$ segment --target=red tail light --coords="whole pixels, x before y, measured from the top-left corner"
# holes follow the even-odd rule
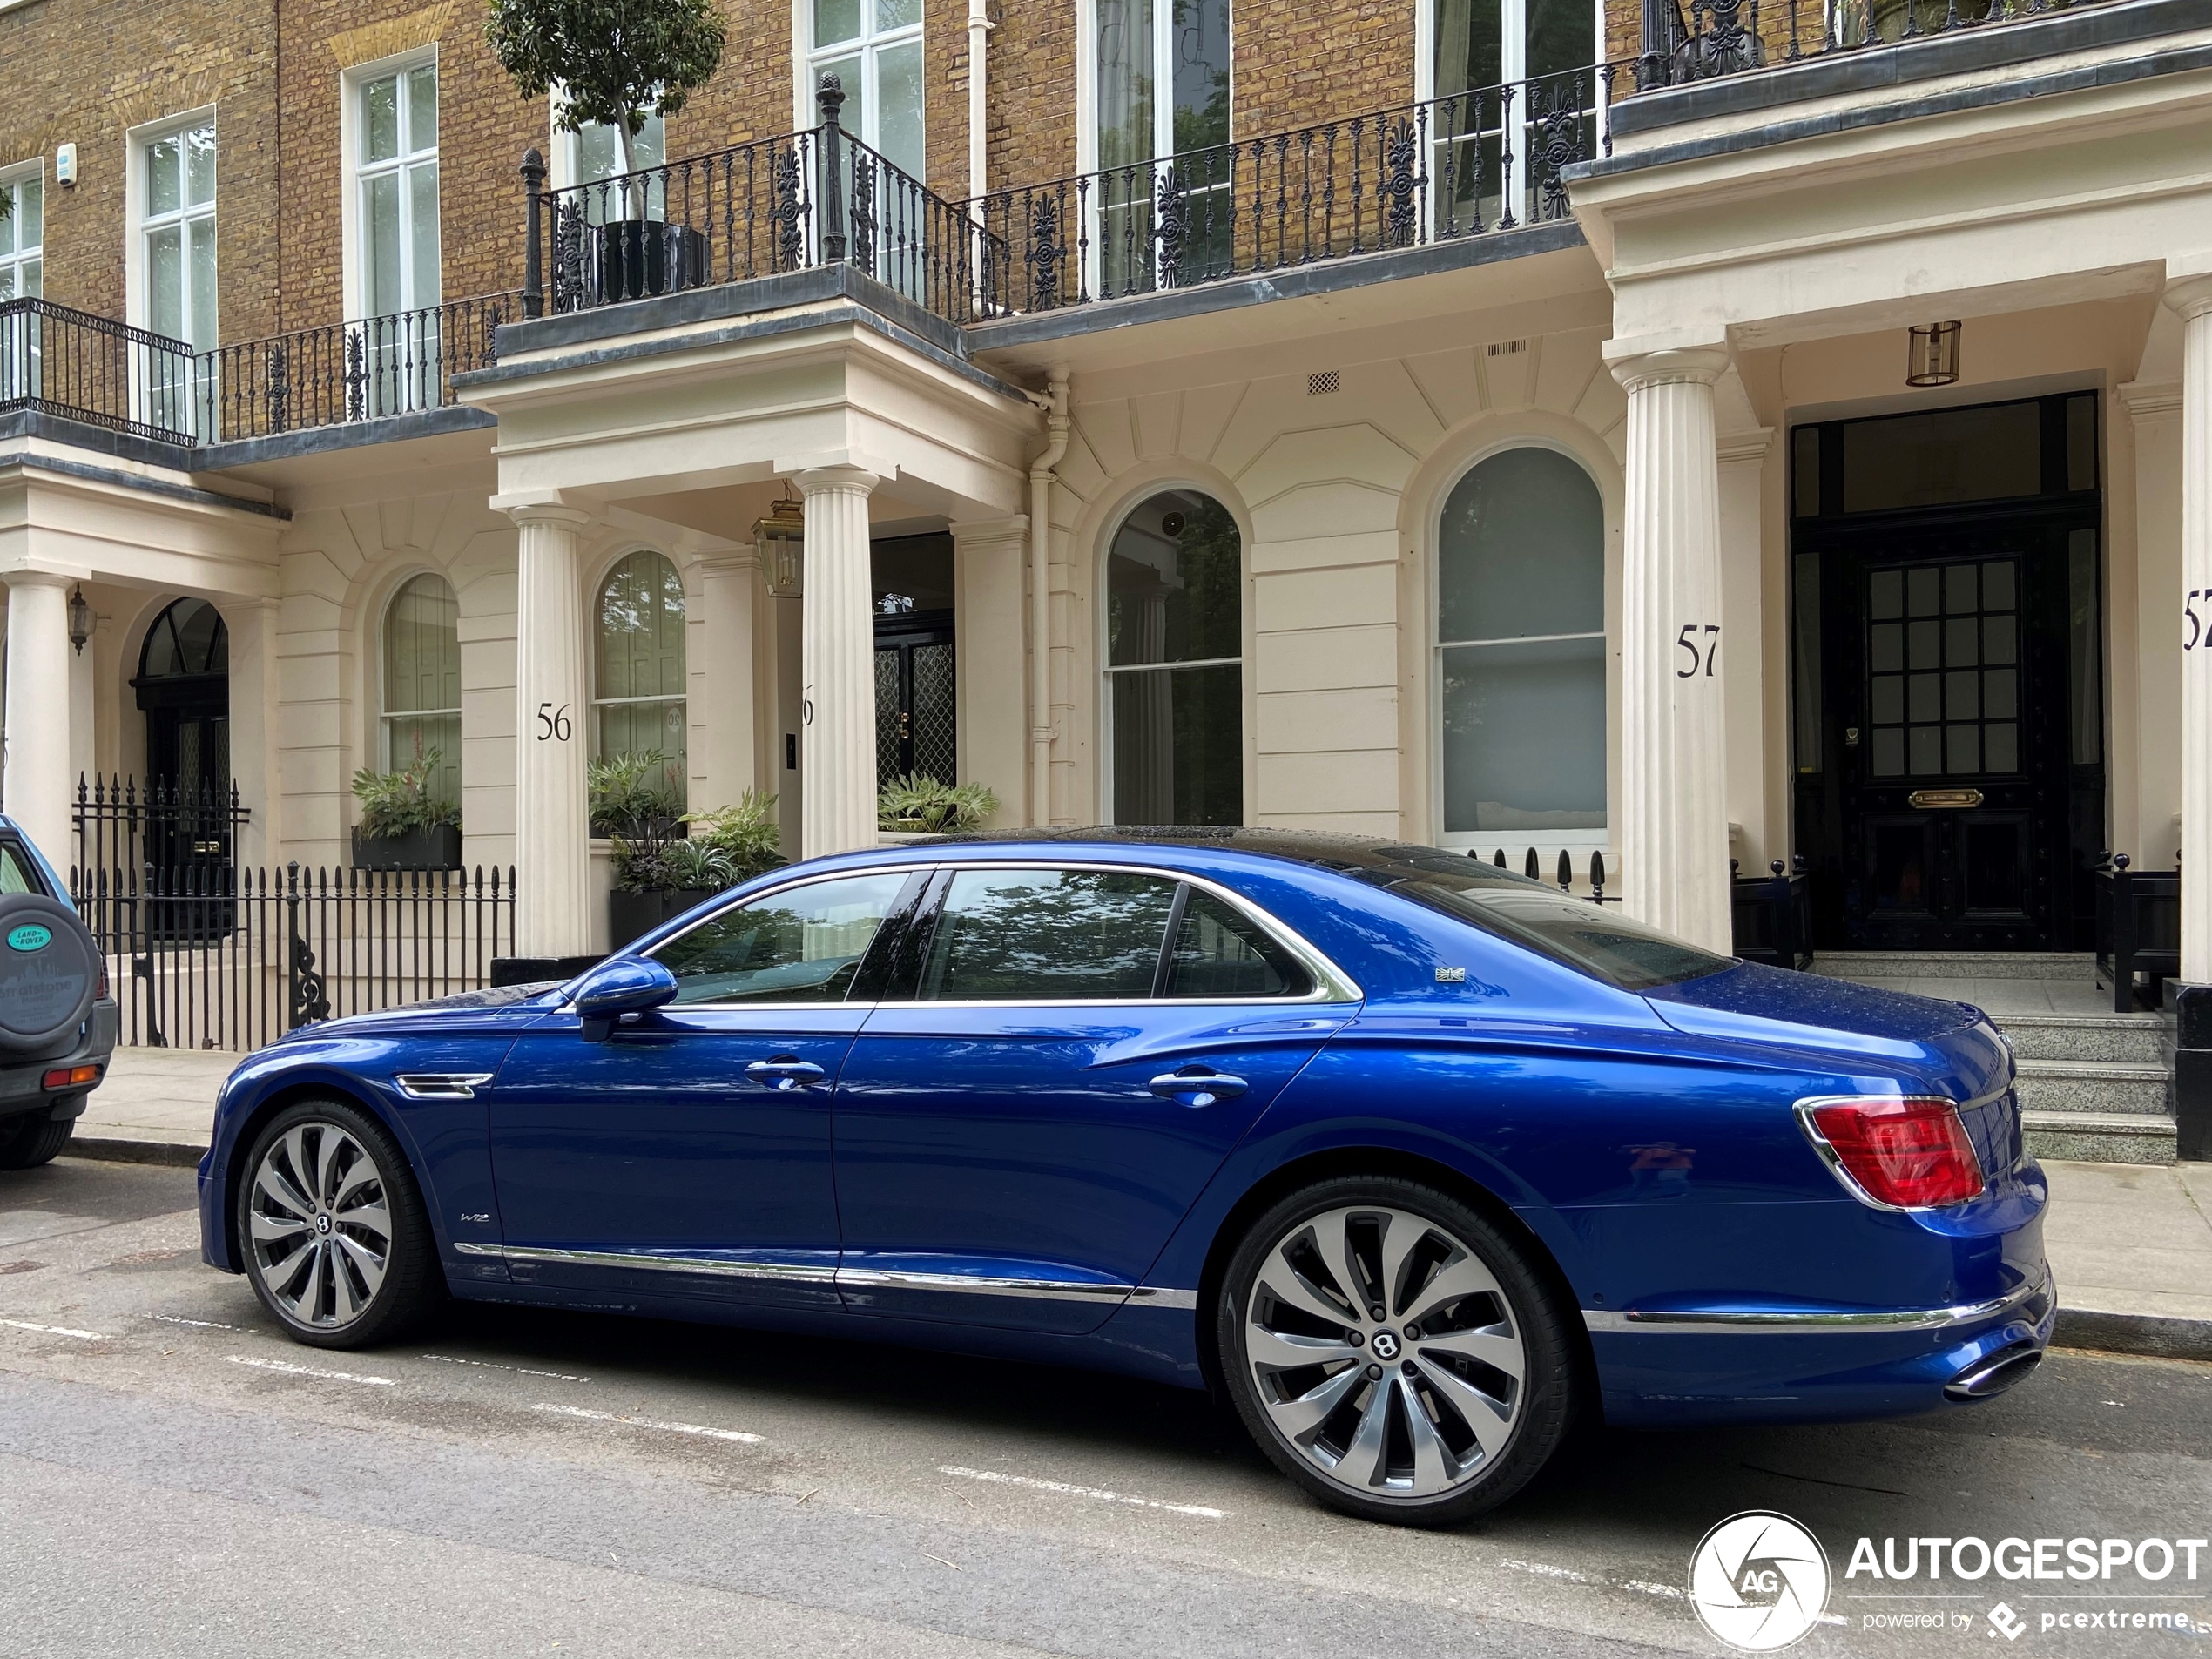
[[[1809,1103],[1803,1110],[1811,1136],[1839,1173],[1864,1196],[1878,1204],[1903,1209],[1932,1208],[1960,1203],[1980,1194],[1986,1184],[1978,1158],[1954,1105],[1947,1100],[1865,1096]]]

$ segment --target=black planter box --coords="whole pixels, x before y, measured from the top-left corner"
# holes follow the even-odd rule
[[[590,227],[584,233],[581,278],[586,304],[594,307],[647,298],[702,285],[708,278],[709,249],[705,236],[686,226],[648,219],[622,219]]]
[[[715,889],[626,891],[617,889],[609,894],[609,939],[611,948],[617,952],[651,929],[713,896]]]
[[[458,870],[462,868],[461,827],[457,825],[445,825],[431,830],[399,837],[368,837],[357,827],[352,831],[352,863],[355,868],[399,870]]]

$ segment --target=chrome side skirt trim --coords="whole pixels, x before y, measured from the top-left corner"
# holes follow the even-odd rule
[[[1669,1334],[1811,1334],[1858,1332],[1918,1332],[1975,1323],[2000,1316],[2045,1291],[2050,1283],[2048,1273],[2000,1297],[1981,1303],[1931,1309],[1848,1312],[1807,1311],[1743,1312],[1582,1310],[1587,1329],[1595,1332],[1636,1332]]]
[[[820,1264],[736,1260],[700,1257],[506,1245],[456,1241],[453,1248],[461,1255],[503,1258],[510,1264],[570,1264],[833,1286],[840,1290],[898,1290],[1056,1300],[1136,1302],[1153,1307],[1196,1310],[1197,1291],[1108,1283],[859,1269]]]

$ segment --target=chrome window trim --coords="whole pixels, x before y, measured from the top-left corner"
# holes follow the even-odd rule
[[[493,1082],[494,1073],[403,1073],[394,1075],[392,1082],[403,1096],[415,1100],[462,1100],[474,1098],[477,1088]]]
[[[2010,1079],[2004,1085],[1966,1103],[1932,1094],[1892,1094],[1857,1093],[1804,1097],[1794,1103],[1792,1109],[1801,1130],[1829,1171],[1852,1197],[1871,1208],[1890,1213],[1910,1214],[1956,1207],[1952,1205],[1898,1206],[1874,1197],[1852,1177],[1812,1116],[1814,1110],[1826,1106],[1866,1103],[1941,1105],[1959,1114],[1982,1107],[2008,1093],[2015,1085]],[[1980,1154],[1967,1139],[1986,1192],[1990,1172],[1980,1169]]]
[[[1055,998],[986,1000],[906,998],[877,1001],[718,1002],[669,1003],[665,1011],[788,1012],[840,1008],[866,1010],[917,1008],[1038,1008],[1250,1007],[1257,1003],[1296,1008],[1364,1001],[1364,990],[1324,952],[1265,909],[1211,878],[1155,866],[1082,860],[1057,861],[1028,858],[888,865],[819,873],[767,888],[745,900],[744,905],[822,881],[889,874],[976,869],[1021,870],[1066,870],[1142,874],[1188,884],[1223,901],[1261,927],[1274,941],[1298,959],[1313,981],[1313,990],[1298,997],[1184,997]],[[658,953],[740,905],[713,912],[654,947],[647,960],[658,960]]]
[[[1811,1334],[1865,1331],[1913,1332],[1938,1330],[1996,1318],[2044,1292],[2053,1281],[2047,1267],[2041,1274],[2002,1296],[1982,1302],[1938,1308],[1874,1311],[1783,1311],[1764,1312],[1582,1310],[1586,1328],[1594,1332],[1634,1332],[1667,1334]]]
[[[874,1290],[892,1289],[1055,1300],[1140,1302],[1148,1306],[1196,1310],[1197,1291],[1103,1282],[926,1272],[803,1264],[742,1261],[650,1253],[509,1245],[456,1241],[455,1252],[474,1257],[504,1258],[509,1263],[584,1265],[788,1283],[831,1285],[839,1289]]]

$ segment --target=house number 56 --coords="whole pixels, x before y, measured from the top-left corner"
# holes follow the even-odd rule
[[[568,742],[572,736],[572,725],[569,717],[569,705],[563,703],[556,710],[549,700],[539,705],[536,718],[540,728],[536,739],[540,742],[555,741]]]
[[[1678,633],[1676,645],[1688,658],[1687,664],[1676,669],[1676,678],[1685,678],[1696,677],[1702,669],[1704,676],[1712,677],[1721,630],[1719,624],[1683,624]],[[1701,657],[1699,634],[1703,632],[1704,647]]]

